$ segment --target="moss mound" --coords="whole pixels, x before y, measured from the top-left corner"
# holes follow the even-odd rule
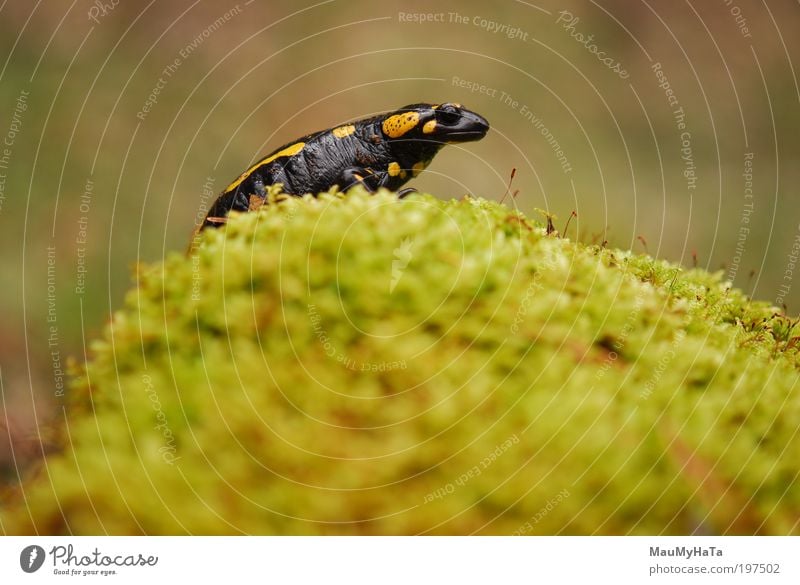
[[[73,385],[62,449],[24,482],[23,493],[7,497],[0,520],[7,533],[224,534],[440,534],[799,533],[798,358],[800,327],[765,304],[753,302],[714,275],[641,256],[570,242],[496,203],[478,199],[444,202],[419,194],[400,202],[392,195],[357,193],[275,201],[258,212],[233,218],[225,230],[205,231],[199,249],[140,270],[139,281]]]

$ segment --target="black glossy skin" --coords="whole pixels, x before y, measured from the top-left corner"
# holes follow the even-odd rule
[[[412,104],[396,111],[307,135],[278,149],[254,165],[223,191],[212,206],[201,228],[221,225],[230,210],[245,211],[257,208],[264,201],[266,186],[281,183],[286,194],[298,195],[327,191],[336,184],[344,191],[359,183],[371,192],[383,187],[396,191],[425,167],[445,144],[478,140],[484,137],[489,128],[488,120],[454,103],[439,104]],[[289,149],[291,154],[275,156]],[[292,155],[292,146],[299,150]],[[305,143],[300,150],[298,143]]]

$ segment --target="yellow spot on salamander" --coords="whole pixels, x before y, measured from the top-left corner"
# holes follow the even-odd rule
[[[419,161],[412,166],[412,176],[416,177],[428,166],[428,161]]]
[[[436,125],[436,120],[430,120],[423,125],[423,133],[425,134],[429,134],[435,131]]]
[[[396,162],[391,162],[388,166],[388,172],[389,176],[394,177],[400,175],[401,171],[401,169],[400,165]]]
[[[396,114],[389,117],[383,122],[382,127],[384,133],[391,138],[398,138],[414,128],[419,123],[419,113],[415,112],[407,112],[400,114]]]
[[[249,194],[249,202],[248,211],[254,211],[260,208],[264,203],[265,199],[255,194]]]
[[[338,138],[343,138],[352,134],[355,132],[355,126],[351,124],[350,125],[346,125],[335,128],[331,131],[333,135]]]
[[[296,155],[304,148],[305,144],[304,142],[297,142],[297,143],[290,145],[258,162],[243,173],[223,191],[226,193],[233,191],[251,174],[260,167],[268,164],[281,157],[290,157]]]

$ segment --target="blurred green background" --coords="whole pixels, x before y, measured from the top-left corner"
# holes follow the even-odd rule
[[[401,2],[331,1],[315,3],[246,1],[30,3],[12,0],[0,6],[0,247],[2,268],[0,345],[1,421],[11,432],[0,432],[0,459],[13,476],[15,464],[42,451],[36,426],[60,416],[61,378],[69,356],[80,362],[128,289],[137,262],[152,262],[186,248],[207,182],[217,193],[256,159],[302,134],[418,101],[457,101],[489,118],[493,131],[480,143],[448,147],[413,185],[444,198],[473,194],[499,200],[514,167],[515,205],[532,216],[539,207],[558,215],[558,229],[573,210],[579,215],[568,236],[643,251],[681,263],[722,270],[751,296],[785,305],[792,316],[800,310],[800,282],[793,282],[800,231],[798,192],[800,145],[800,96],[796,66],[800,61],[800,5],[796,2],[523,2]]]

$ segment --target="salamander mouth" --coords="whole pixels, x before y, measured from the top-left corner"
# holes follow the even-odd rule
[[[457,123],[449,127],[443,134],[443,140],[450,142],[464,142],[482,139],[487,133],[489,129],[489,124],[487,120],[481,116],[473,112],[466,110],[462,110],[460,118]]]
[[[457,142],[469,141],[482,139],[487,133],[489,128],[488,127],[484,127],[473,130],[467,130],[449,133],[446,138],[450,141]]]

